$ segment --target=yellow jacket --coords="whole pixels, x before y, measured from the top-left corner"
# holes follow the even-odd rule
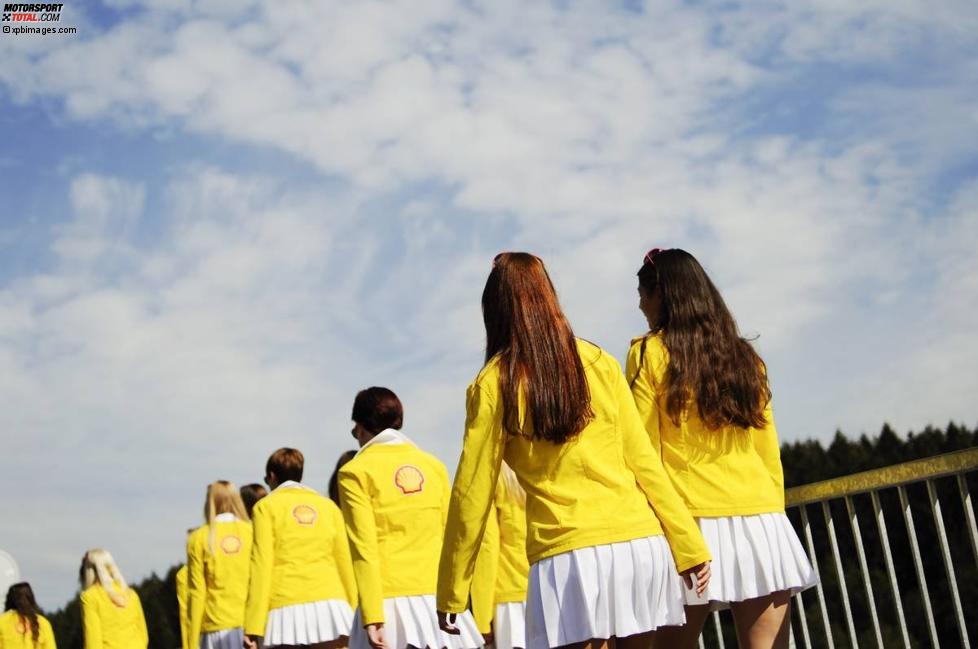
[[[661,333],[633,339],[627,358],[626,375],[632,384],[632,394],[644,425],[675,487],[695,517],[735,516],[784,511],[784,486],[779,444],[772,411],[769,403],[765,413],[768,424],[762,429],[745,429],[729,426],[716,430],[709,430],[700,418],[696,408],[689,409],[676,426],[666,412],[664,382],[669,357]],[[643,338],[646,342],[644,356],[641,349]]]
[[[356,598],[356,588],[350,561],[350,552],[341,514],[334,503],[308,487],[290,481],[282,484],[257,503],[253,511],[254,534],[251,555],[250,579],[245,618],[245,634],[264,635],[268,611],[275,608],[330,599],[342,599],[353,605]]]
[[[189,616],[187,608],[188,567],[185,563],[178,570],[175,576],[175,585],[180,623],[181,639],[181,645],[182,649],[189,649]]]
[[[0,614],[0,649],[56,649],[56,644],[51,625],[47,619],[41,615],[37,616],[39,636],[35,645],[33,635],[29,621],[19,615],[16,611],[11,610]]]
[[[141,603],[138,595],[134,589],[128,588],[125,595],[127,602],[121,607],[115,604],[101,584],[96,583],[82,592],[80,597],[84,635],[84,649],[145,649],[148,645],[148,633]]]
[[[384,622],[383,600],[389,597],[432,594],[436,591],[438,563],[449,496],[449,482],[446,468],[436,457],[422,451],[398,431],[386,430],[377,435],[349,462],[340,469],[338,481],[343,514],[347,527],[360,597],[359,602],[364,625]]]
[[[525,504],[508,495],[500,480],[496,488],[481,547],[475,566],[471,589],[471,611],[481,633],[486,634],[490,632],[496,605],[509,602],[522,602],[526,600],[529,566],[526,556],[526,513]]]
[[[243,627],[248,593],[250,560],[253,534],[251,522],[237,520],[232,516],[220,515],[215,523],[215,533],[212,548],[208,547],[210,540],[210,525],[204,525],[193,532],[188,539],[187,550],[188,579],[187,604],[189,618],[188,649],[195,649],[200,645],[200,634],[223,630]]]
[[[492,496],[503,458],[514,471],[527,494],[527,557],[531,564],[547,557],[583,547],[615,543],[665,533],[678,570],[683,571],[711,558],[697,525],[673,487],[643,427],[617,360],[599,348],[579,339],[578,350],[585,370],[595,417],[577,436],[560,445],[505,433],[502,427],[502,399],[498,389],[499,359],[491,359],[468,388],[466,426],[463,449],[455,479],[439,573],[438,610],[457,613],[464,610],[478,548],[489,515]]]

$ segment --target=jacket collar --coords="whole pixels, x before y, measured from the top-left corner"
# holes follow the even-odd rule
[[[372,446],[382,446],[402,444],[416,445],[402,432],[394,429],[386,429],[379,433],[361,447],[357,453],[357,456]]]

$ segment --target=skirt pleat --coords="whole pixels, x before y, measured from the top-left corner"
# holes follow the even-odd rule
[[[201,634],[199,649],[240,649],[243,645],[243,630],[240,626],[236,628],[228,629],[204,633]]]
[[[496,649],[526,649],[526,602],[504,602],[496,605],[493,623],[494,643]]]
[[[388,649],[404,649],[409,646],[424,649],[476,649],[483,646],[483,641],[474,620],[468,611],[457,616],[456,625],[460,631],[460,635],[450,635],[442,632],[438,626],[435,597],[431,595],[399,596],[384,599],[384,625],[385,639]],[[370,649],[366,631],[363,627],[361,613],[358,608],[354,615],[350,640],[350,649]]]
[[[759,515],[706,518],[698,518],[697,522],[713,558],[711,568],[711,580],[704,595],[698,597],[693,590],[685,590],[686,603],[692,605],[709,604],[712,610],[727,608],[730,603],[751,599],[783,591],[794,594],[815,585],[817,577],[794,529],[784,513],[767,513]]]
[[[333,641],[342,637],[349,636],[354,615],[348,603],[343,600],[323,600],[319,601],[281,607],[269,610],[264,640],[265,646],[290,645],[308,645]]]
[[[548,648],[581,642],[594,638],[625,637],[654,630],[659,626],[685,624],[683,589],[668,545],[663,536],[652,536],[619,543],[581,548],[543,559],[531,566],[526,607],[526,649]]]

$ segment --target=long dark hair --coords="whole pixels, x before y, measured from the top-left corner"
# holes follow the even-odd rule
[[[485,360],[499,356],[499,387],[503,401],[503,426],[508,434],[523,435],[556,443],[563,443],[581,431],[593,418],[587,381],[573,332],[560,307],[556,293],[542,260],[532,254],[508,252],[497,255],[482,296],[482,309],[487,338]],[[526,425],[521,427],[519,419],[520,393],[526,401]]]
[[[638,273],[640,287],[650,296],[658,290],[661,300],[660,318],[652,330],[661,330],[669,358],[666,374],[666,412],[676,425],[693,398],[701,418],[710,430],[732,425],[743,428],[762,427],[767,423],[764,410],[772,397],[764,363],[748,340],[740,336],[734,319],[717,289],[697,260],[681,248],[650,252]]]
[[[34,643],[37,643],[39,636],[39,625],[38,616],[42,613],[36,602],[31,586],[25,581],[11,585],[6,595],[5,606],[6,611],[15,610],[23,619],[27,620],[30,626]]]

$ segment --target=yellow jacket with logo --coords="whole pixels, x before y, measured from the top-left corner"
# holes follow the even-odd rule
[[[334,503],[311,489],[294,482],[285,482],[257,503],[253,511],[253,537],[249,587],[245,618],[245,634],[263,636],[269,609],[330,599],[342,599],[353,605],[356,600],[356,587],[350,560],[350,551],[341,514]]]
[[[496,605],[509,602],[522,602],[526,600],[529,566],[526,556],[526,513],[525,504],[508,494],[501,480],[497,485],[481,548],[476,563],[471,589],[471,611],[481,633],[486,634],[490,632]]]
[[[759,429],[745,429],[732,426],[711,430],[706,427],[695,407],[688,410],[676,426],[666,412],[664,383],[669,357],[661,334],[651,334],[632,340],[626,365],[626,374],[632,385],[631,390],[642,421],[675,487],[695,517],[737,516],[784,511],[784,485],[778,438],[770,403],[765,412],[768,425]]]
[[[35,644],[31,627],[29,622],[26,618],[22,618],[16,611],[11,610],[0,615],[0,649],[56,649],[56,644],[51,625],[43,615],[37,615],[38,627],[38,638]]]
[[[498,357],[489,361],[468,389],[466,426],[463,449],[455,479],[439,572],[438,609],[456,613],[464,610],[480,542],[488,519],[499,468],[504,459],[516,474],[527,495],[527,557],[531,564],[547,557],[583,547],[615,543],[665,533],[678,569],[683,571],[711,558],[695,521],[676,492],[647,436],[617,360],[601,349],[580,339],[577,345],[587,379],[594,419],[579,433],[563,444],[510,435],[503,430]]]
[[[190,649],[189,628],[189,616],[187,608],[188,566],[184,563],[178,570],[175,576],[175,587],[180,621],[181,639],[181,645],[182,649]]]
[[[134,589],[128,588],[125,593],[126,603],[120,607],[113,602],[102,585],[97,583],[82,592],[80,597],[84,635],[84,649],[145,649],[148,645],[148,633],[139,596]]]
[[[188,579],[187,586],[187,607],[189,618],[188,649],[194,649],[200,645],[200,634],[223,630],[243,627],[248,593],[250,562],[253,532],[251,523],[231,518],[234,520],[215,521],[213,547],[210,547],[210,525],[204,525],[193,532],[188,539],[187,550]]]
[[[346,522],[360,597],[359,602],[364,625],[384,622],[383,600],[388,597],[433,594],[436,590],[438,562],[449,495],[449,482],[445,466],[435,457],[422,451],[396,430],[382,432],[361,449],[355,457],[340,469],[338,482],[343,513]]]

